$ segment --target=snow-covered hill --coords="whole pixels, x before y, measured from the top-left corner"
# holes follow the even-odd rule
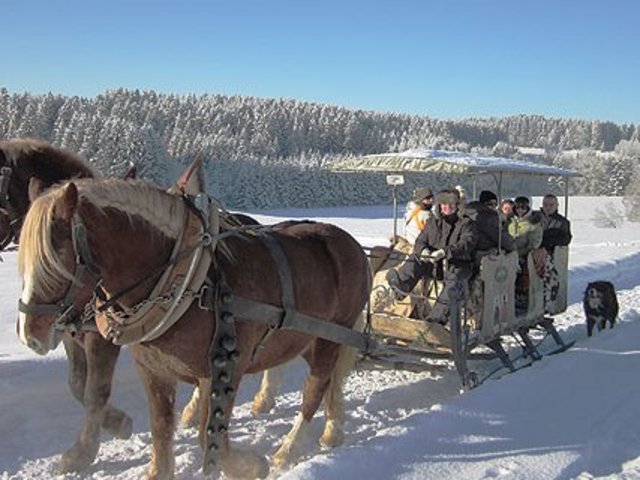
[[[501,479],[640,478],[640,388],[634,377],[640,369],[640,225],[626,223],[618,230],[595,229],[591,220],[595,199],[581,198],[572,202],[574,240],[571,251],[570,308],[556,320],[564,338],[576,340],[574,347],[563,354],[547,357],[526,369],[488,382],[461,396],[457,375],[452,370],[418,373],[361,369],[351,375],[345,388],[348,415],[345,445],[331,451],[320,448],[312,437],[307,440],[301,461],[286,471],[271,474],[273,478],[308,479],[340,478]],[[87,472],[56,477],[55,468],[61,452],[73,442],[82,418],[82,410],[72,398],[66,384],[66,361],[61,348],[46,358],[38,357],[19,344],[15,331],[16,305],[21,285],[15,270],[15,253],[7,253],[0,268],[0,476],[1,480],[53,478],[76,479],[136,479],[144,476],[151,449],[146,399],[126,348],[119,362],[113,389],[113,403],[127,411],[134,418],[134,434],[129,440],[104,439],[98,458]],[[242,386],[232,425],[232,440],[268,456],[274,452],[282,436],[289,430],[300,403],[300,389],[305,373],[305,365],[297,360],[286,367],[284,391],[275,410],[259,418],[250,415],[250,401],[260,377],[248,377]],[[389,208],[383,207],[275,212],[255,215],[266,224],[284,216],[326,219],[347,229],[365,245],[383,244],[391,229]],[[617,285],[621,310],[619,326],[587,339],[580,298],[588,280],[609,279]],[[201,478],[201,456],[194,429],[180,429],[176,436],[176,474],[179,479]],[[320,412],[313,423],[313,434],[319,437],[323,424]],[[497,363],[473,364],[482,373],[491,370]],[[185,403],[190,392],[186,386],[180,390],[180,405]]]

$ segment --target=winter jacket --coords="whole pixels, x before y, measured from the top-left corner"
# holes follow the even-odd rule
[[[501,248],[508,253],[515,250],[514,241],[505,228],[501,226],[501,220],[497,211],[484,203],[476,201],[467,204],[466,213],[476,224],[478,232],[478,238],[477,251],[484,252],[498,248],[498,239],[501,238]]]
[[[434,216],[428,223],[425,229],[421,232],[416,241],[414,248],[414,253],[419,255],[424,250],[431,252],[441,249],[445,250],[446,258],[450,264],[456,266],[469,266],[473,263],[474,255],[477,246],[478,236],[476,225],[468,216],[463,216],[459,217],[457,213],[448,217]]]
[[[570,222],[563,216],[556,212],[547,216],[542,212],[542,218],[541,222],[543,230],[543,235],[542,246],[552,254],[555,246],[565,246],[569,244],[572,238],[570,227]]]
[[[532,250],[540,247],[542,242],[543,232],[541,223],[540,212],[534,212],[530,211],[523,217],[514,216],[511,220],[508,226],[508,232],[514,239],[514,243],[520,257],[525,256]]]
[[[404,216],[405,225],[404,234],[408,242],[414,244],[419,234],[425,227],[429,219],[433,217],[433,213],[422,205],[413,201],[408,202]]]

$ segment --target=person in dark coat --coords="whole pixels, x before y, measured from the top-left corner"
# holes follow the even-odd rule
[[[478,234],[477,254],[481,256],[492,251],[497,252],[498,248],[507,253],[514,250],[514,243],[513,239],[509,234],[506,228],[501,225],[501,220],[497,210],[498,200],[496,195],[492,191],[484,190],[481,193],[478,201],[473,201],[467,205],[466,214],[476,223]]]
[[[558,201],[556,196],[552,194],[548,194],[544,196],[541,209],[542,215],[541,221],[543,230],[542,246],[552,255],[556,246],[565,246],[569,244],[572,238],[570,223],[565,217],[558,213]]]
[[[502,200],[500,207],[499,215],[503,226],[506,229],[511,219],[515,214],[514,210],[515,204],[514,200],[506,198]]]
[[[459,196],[452,190],[442,190],[436,197],[436,216],[427,225],[417,238],[411,259],[398,269],[389,270],[387,280],[395,293],[397,300],[401,300],[411,291],[422,277],[437,278],[443,276],[444,284],[438,299],[427,320],[445,324],[448,318],[449,291],[461,281],[468,281],[473,271],[474,253],[479,239],[475,223],[467,216],[459,214]],[[447,259],[447,270],[443,271],[443,259]],[[429,258],[421,258],[420,254],[427,254]]]

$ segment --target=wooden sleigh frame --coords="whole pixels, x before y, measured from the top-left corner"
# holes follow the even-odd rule
[[[369,355],[374,363],[411,370],[421,370],[419,363],[400,359],[403,353],[433,358],[449,358],[453,360],[464,387],[471,388],[480,382],[476,373],[470,369],[467,362],[471,359],[499,358],[503,366],[512,372],[517,369],[502,344],[503,337],[517,336],[524,350],[524,356],[535,362],[543,356],[529,334],[530,330],[537,329],[545,331],[556,343],[555,352],[564,350],[570,346],[563,341],[553,324],[553,319],[550,315],[563,312],[567,307],[568,247],[557,247],[554,256],[554,264],[558,274],[559,286],[557,295],[552,304],[544,305],[544,282],[536,273],[532,255],[528,256],[529,281],[527,310],[515,310],[515,283],[518,267],[517,253],[483,256],[477,280],[472,281],[481,298],[471,307],[470,288],[460,285],[452,290],[450,298],[450,313],[448,325],[426,322],[421,316],[425,310],[420,308],[421,300],[433,304],[437,296],[422,297],[418,294],[413,294],[399,302],[390,302],[384,307],[371,312],[369,319],[371,333],[385,346]],[[476,351],[481,346],[488,347],[493,353]],[[388,294],[382,286],[382,295]]]

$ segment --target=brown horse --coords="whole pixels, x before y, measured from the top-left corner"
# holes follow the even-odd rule
[[[0,241],[2,248],[18,237],[23,220],[30,206],[30,194],[71,178],[96,177],[96,173],[89,163],[72,153],[35,139],[13,139],[0,142]],[[125,413],[107,403],[112,375],[120,348],[106,341],[96,332],[82,332],[73,336],[65,334],[62,339],[68,358],[68,382],[73,396],[87,409],[96,408],[96,404],[104,409],[104,418],[101,427],[118,438],[128,438],[132,430],[132,421]],[[88,442],[85,424],[74,446],[63,455],[61,469],[65,471],[80,468],[91,463],[97,452],[99,437],[98,429],[95,441]],[[109,376],[108,384],[105,388],[101,382]]]
[[[116,298],[119,308],[129,312],[146,300],[153,287],[150,275],[167,265],[189,209],[183,200],[150,186],[113,180],[100,182],[86,180],[69,183],[46,193],[35,201],[26,218],[20,240],[19,264],[24,280],[19,328],[21,339],[38,353],[46,354],[57,338],[56,323],[62,320],[46,304],[64,304],[80,309],[99,291],[108,298]],[[228,286],[234,297],[279,307],[284,303],[280,269],[266,245],[268,236],[279,244],[290,272],[296,312],[324,320],[325,324],[353,328],[360,319],[370,289],[370,275],[366,258],[359,244],[345,232],[332,225],[307,222],[287,222],[261,234],[245,234],[230,230],[220,235],[208,276],[215,289]],[[294,330],[273,330],[249,314],[240,314],[233,322],[236,332],[233,362],[235,369],[213,379],[213,383],[230,381],[225,393],[230,397],[223,410],[208,412],[206,407],[201,410],[201,439],[216,433],[204,429],[209,414],[221,418],[220,466],[227,476],[255,477],[269,473],[266,459],[252,452],[244,452],[230,446],[226,429],[238,384],[245,373],[254,373],[283,363],[303,353],[311,369],[304,387],[302,411],[272,461],[278,467],[295,458],[299,439],[306,431],[312,417],[324,398],[326,423],[321,443],[335,446],[342,441],[341,425],[343,421],[342,382],[354,358],[353,349]],[[175,383],[180,380],[197,385],[213,399],[221,393],[211,389],[211,375],[224,352],[210,342],[231,318],[194,301],[177,322],[157,338],[133,345],[132,350],[146,389],[150,405],[153,447],[149,478],[172,478],[174,465],[173,446]],[[84,270],[76,265],[78,239],[71,234],[81,222],[86,230],[85,257],[91,256],[94,274],[75,278],[73,272]],[[96,430],[102,422],[102,412],[96,410],[88,423]],[[207,443],[208,450],[217,446]]]

